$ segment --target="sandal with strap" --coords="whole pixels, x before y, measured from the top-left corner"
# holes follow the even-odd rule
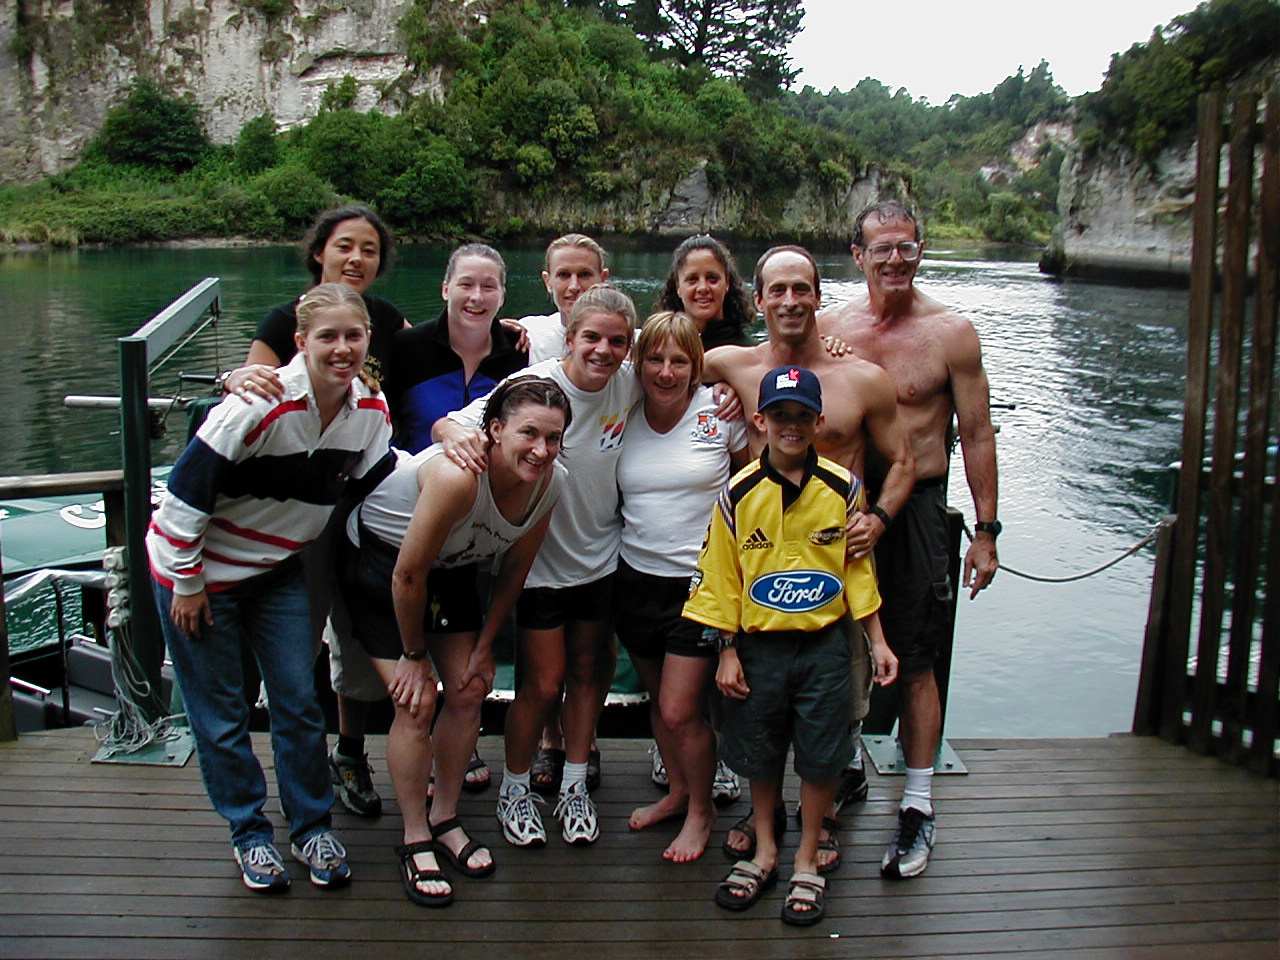
[[[530,769],[530,788],[541,794],[551,794],[558,791],[566,758],[565,750],[557,748],[538,748]]]
[[[417,867],[414,861],[415,855],[436,852],[433,840],[427,840],[394,847],[395,852],[401,863],[401,877],[407,897],[415,904],[427,907],[443,907],[452,903],[454,895],[451,886],[447,891],[438,893],[427,893],[417,885],[423,882],[439,882],[450,883],[447,875],[439,869],[424,869]]]
[[[730,827],[730,833],[737,831],[748,837],[748,847],[741,849],[736,849],[729,844],[728,835],[722,845],[722,851],[731,859],[749,859],[755,855],[757,840],[756,830],[752,821],[753,813],[748,813]],[[786,831],[787,821],[785,808],[780,805],[774,809],[774,818],[775,838],[779,837]]]
[[[470,838],[459,818],[455,817],[430,826],[434,837],[433,843],[435,852],[445,857],[455,869],[465,876],[473,878],[482,878],[490,875],[497,869],[490,853],[490,863],[475,868],[470,862],[472,857],[481,850],[489,852],[487,846],[474,839]],[[456,830],[461,830],[467,841],[456,854],[441,840],[442,836]]]
[[[480,757],[478,751],[473,751],[473,755],[465,771],[462,786],[463,790],[470,793],[480,793],[488,789],[491,783],[491,776],[486,761]],[[475,779],[468,779],[468,775],[475,773],[477,771],[483,771],[483,777]]]
[[[743,911],[754,905],[766,890],[773,886],[777,881],[778,873],[776,866],[768,871],[749,860],[739,860],[732,868],[726,879],[718,885],[715,898],[716,904],[728,910]]]
[[[822,829],[827,831],[828,837],[824,840],[820,839],[818,843],[818,850],[821,852],[825,851],[834,853],[834,857],[826,863],[819,863],[817,873],[824,875],[836,871],[842,865],[842,857],[839,840],[837,835],[840,828],[840,823],[836,818],[824,817],[822,823]]]
[[[823,919],[825,909],[824,902],[826,883],[825,878],[813,873],[801,872],[793,875],[790,881],[790,888],[782,910],[781,919],[788,924],[796,926],[809,926],[817,923]]]

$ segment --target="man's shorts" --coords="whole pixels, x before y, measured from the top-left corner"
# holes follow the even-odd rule
[[[536,587],[523,589],[516,605],[516,620],[518,629],[549,630],[562,628],[568,621],[607,621],[613,619],[615,606],[615,574],[611,573],[588,583],[564,588]]]
[[[667,578],[637,571],[623,560],[619,559],[615,585],[617,613],[616,634],[632,658],[660,660],[668,653],[688,657],[710,658],[717,656],[717,632],[680,616],[689,595],[689,577]]]
[[[838,621],[818,631],[780,631],[739,634],[738,654],[750,692],[745,700],[723,698],[721,757],[732,770],[754,781],[781,777],[789,744],[795,748],[794,769],[802,781],[821,784],[836,777],[853,758],[854,750],[849,724],[852,699],[851,650],[847,625]]]
[[[358,549],[344,537],[342,549],[342,586],[354,635],[370,656],[380,659],[399,660],[403,652],[402,640],[392,598],[392,577],[399,550],[363,527],[360,531],[361,545]],[[430,634],[473,633],[480,629],[483,619],[477,588],[477,569],[474,564],[455,568],[435,568],[429,571],[426,585],[427,599],[423,627]]]
[[[943,478],[932,478],[917,484],[907,502],[877,544],[874,553],[882,604],[879,615],[887,643],[899,659],[901,669],[918,669],[931,667],[950,629],[953,594],[948,574],[948,532]]]
[[[846,631],[850,644],[852,686],[851,691],[851,723],[859,723],[869,714],[874,674],[870,653],[869,641],[861,623],[849,617],[843,617],[839,622]]]

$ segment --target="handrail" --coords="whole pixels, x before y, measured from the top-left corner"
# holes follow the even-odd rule
[[[0,476],[0,499],[20,499],[44,497],[67,496],[89,493],[111,493],[124,491],[124,471],[119,469],[64,473]]]

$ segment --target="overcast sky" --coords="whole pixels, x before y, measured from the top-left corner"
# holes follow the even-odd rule
[[[793,90],[810,84],[824,93],[834,87],[847,91],[869,75],[894,90],[904,86],[916,99],[923,97],[933,104],[944,104],[954,92],[966,96],[988,92],[1022,65],[1027,73],[1042,59],[1048,60],[1055,81],[1072,96],[1099,88],[1112,55],[1149,38],[1154,27],[1196,7],[1196,0],[1085,0],[1053,5],[1023,0],[910,0],[901,4],[885,0],[804,0],[803,29],[790,48],[794,66],[804,68]]]

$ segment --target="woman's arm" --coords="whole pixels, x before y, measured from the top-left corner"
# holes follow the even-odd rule
[[[415,653],[425,648],[426,640],[423,624],[427,597],[426,584],[428,575],[454,524],[466,514],[474,502],[478,485],[478,478],[448,461],[437,458],[422,465],[418,471],[419,495],[402,543],[392,577],[392,596],[404,652]]]
[[[392,574],[392,596],[404,654],[418,654],[426,650],[427,640],[423,624],[426,611],[427,578],[454,523],[466,514],[474,500],[476,489],[475,477],[441,459],[422,465],[419,472],[420,493]],[[438,681],[429,658],[422,656],[413,659],[401,656],[388,691],[393,700],[414,715],[430,698]]]
[[[462,690],[478,676],[485,683],[486,694],[492,690],[495,670],[492,653],[493,642],[499,629],[514,606],[523,587],[529,571],[548,530],[553,511],[548,511],[540,520],[507,549],[503,556],[495,579],[490,606],[470,657],[458,681],[458,689]]]
[[[281,365],[281,357],[262,340],[254,339],[251,343],[244,365],[230,372],[221,383],[226,394],[236,395],[248,401],[248,394],[253,393],[268,399],[283,399],[283,387],[275,368]]]

